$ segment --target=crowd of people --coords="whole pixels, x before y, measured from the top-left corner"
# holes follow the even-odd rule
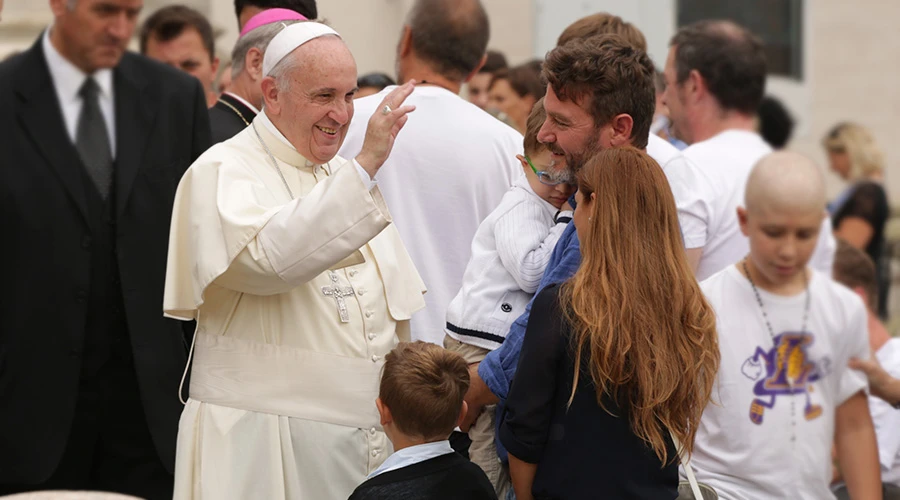
[[[653,64],[640,28],[608,12],[592,14],[567,26],[545,58],[510,66],[503,54],[489,49],[490,21],[480,0],[414,0],[397,43],[396,74],[357,74],[357,62],[338,32],[318,19],[316,0],[234,0],[240,34],[222,70],[210,21],[181,4],[158,9],[137,26],[143,0],[51,0],[54,21],[28,49],[0,63],[0,111],[16,121],[1,139],[0,202],[8,268],[0,312],[0,495],[46,490],[93,490],[150,499],[465,499],[900,498],[900,347],[885,325],[890,274],[884,229],[891,209],[883,183],[886,164],[868,129],[854,122],[839,123],[821,141],[831,167],[849,186],[828,204],[823,172],[811,159],[789,150],[793,119],[782,103],[765,93],[767,62],[760,38],[732,21],[708,20],[681,27],[670,41],[667,59]],[[141,55],[125,51],[137,33]]]

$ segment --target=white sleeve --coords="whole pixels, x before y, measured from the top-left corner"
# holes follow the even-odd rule
[[[703,248],[707,243],[711,217],[714,212],[710,202],[713,191],[708,180],[697,167],[684,157],[678,156],[667,163],[663,169],[671,187],[677,208],[680,227],[686,249]]]
[[[528,293],[536,292],[557,242],[565,229],[566,224],[547,225],[543,207],[533,203],[524,202],[515,206],[498,219],[494,225],[494,234],[496,246],[501,262],[516,282],[520,289]]]
[[[325,181],[318,183],[308,195],[291,201],[274,214],[254,239],[250,241],[230,264],[227,270],[215,279],[216,284],[239,292],[263,295],[282,293],[304,283],[351,256],[378,234],[390,223],[390,216],[379,190],[368,191],[356,169],[340,167]]]
[[[352,162],[356,170],[359,175],[361,180],[368,191],[371,191],[377,184],[376,179],[369,176],[368,172],[357,162],[355,158],[352,161]]]
[[[811,267],[829,276],[833,275],[833,264],[837,246],[837,242],[833,233],[831,221],[830,217],[825,216],[815,249],[809,263]]]
[[[894,408],[882,399],[873,396],[869,398],[869,407],[875,429],[877,439],[879,459],[883,472],[892,469],[896,456],[900,450],[900,410]],[[895,371],[891,374],[896,377],[900,374]]]
[[[873,396],[869,398],[869,403],[878,443],[879,459],[883,471],[890,470],[893,466],[896,457],[900,451],[900,409],[896,409],[882,399]],[[893,378],[900,378],[900,351],[895,349],[891,351],[891,358],[887,359],[879,357],[882,366]],[[892,340],[889,342],[897,342]]]
[[[846,331],[842,332],[840,338],[844,340],[842,349],[837,353],[838,363],[835,368],[841,372],[836,406],[842,404],[857,393],[868,388],[868,381],[862,372],[849,368],[848,363],[851,358],[868,359],[871,355],[868,337],[867,313],[861,299],[855,296],[851,296],[851,303],[845,305],[849,312],[846,324]],[[834,344],[840,347],[841,342]]]

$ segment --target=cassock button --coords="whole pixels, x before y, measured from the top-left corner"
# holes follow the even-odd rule
[[[377,456],[379,453],[379,451],[375,449],[374,448],[371,452],[372,457],[377,457]]]
[[[358,295],[361,296],[365,295],[366,291],[366,289],[362,287],[358,289],[357,292]]]
[[[352,270],[349,272],[349,276],[351,277],[355,277],[358,273],[358,271],[356,270]]]
[[[367,318],[371,318],[373,314],[372,311],[366,311],[365,313],[365,317]]]
[[[374,332],[370,332],[368,335],[368,339],[370,340],[374,340],[376,338],[376,334]]]
[[[375,362],[377,362],[379,360],[379,356],[377,355],[373,355],[372,357],[372,361]]]
[[[375,429],[377,428],[372,427],[369,431],[372,436],[376,435],[377,430]]]

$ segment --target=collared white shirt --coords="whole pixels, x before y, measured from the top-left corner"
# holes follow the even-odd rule
[[[66,128],[70,138],[74,144],[76,140],[77,126],[83,104],[83,100],[79,93],[84,82],[88,76],[84,72],[62,56],[51,43],[50,38],[51,25],[44,32],[42,39],[42,46],[63,116]],[[113,74],[111,69],[105,68],[97,71],[92,75],[98,85],[100,92],[98,98],[101,111],[107,129],[112,157],[116,157],[116,144],[114,102]]]
[[[255,114],[259,114],[259,110],[252,104],[243,98],[231,92],[223,92],[223,94],[226,94],[231,97],[237,100],[244,105],[251,109]]]
[[[399,450],[386,459],[384,463],[369,475],[367,479],[370,479],[383,473],[413,465],[437,457],[454,452],[448,440],[412,446]]]
[[[296,152],[296,149],[269,119],[266,112],[262,112],[258,114],[260,120],[269,131],[284,144],[288,146]],[[375,179],[370,176],[366,170],[362,168],[354,158],[351,162],[355,167],[363,183],[367,188],[369,190],[373,189],[377,183]],[[312,166],[316,164],[307,159],[307,165]]]

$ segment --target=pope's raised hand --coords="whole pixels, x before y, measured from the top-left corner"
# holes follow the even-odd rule
[[[409,113],[415,110],[415,105],[403,105],[404,101],[413,91],[415,87],[415,80],[410,81],[398,87],[386,96],[368,122],[365,138],[361,151],[355,159],[365,171],[373,178],[389,156],[394,144],[396,137],[407,121]]]

